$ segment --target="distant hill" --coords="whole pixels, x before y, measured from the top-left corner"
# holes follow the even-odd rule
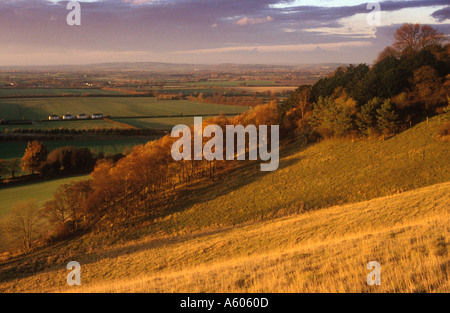
[[[296,69],[308,69],[315,68],[319,69],[323,68],[330,69],[334,69],[344,64],[336,63],[312,64],[283,65],[269,64],[199,64],[148,62],[115,62],[111,63],[106,63],[79,65],[60,65],[38,66],[0,66],[0,71],[4,70],[37,71],[69,71],[67,72],[76,71],[142,71],[165,72],[174,72],[178,73],[182,72],[203,71],[210,71],[233,72],[251,70],[255,70]]]

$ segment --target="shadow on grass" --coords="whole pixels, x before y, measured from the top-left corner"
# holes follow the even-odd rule
[[[71,244],[80,239],[80,236],[53,245],[24,257],[0,264],[0,281],[5,282],[31,277],[44,270],[49,273],[64,269],[67,263],[73,259],[80,262],[82,266],[95,263],[105,259],[109,259],[132,254],[170,244],[178,244],[201,237],[220,233],[229,230],[233,226],[225,226],[218,229],[183,235],[163,238],[156,238],[148,242],[140,243],[125,247],[118,247],[108,251],[91,254],[83,254],[75,255],[69,251]],[[231,193],[257,180],[262,179],[272,172],[260,172],[260,162],[246,161],[240,165],[225,172],[214,182],[203,182],[198,185],[178,191],[172,205],[158,217],[163,218],[169,215],[183,211],[196,204],[200,204]],[[287,157],[300,152],[311,146],[300,146],[295,143],[288,145],[280,151],[280,161],[278,171],[293,165],[301,160],[299,157]],[[141,216],[120,226],[124,230],[120,238],[134,240],[150,235],[153,231],[136,234],[134,230],[129,232],[144,221]],[[50,263],[48,257],[58,255],[57,261],[71,257],[60,264]],[[155,216],[145,219],[154,220]]]
[[[186,188],[177,192],[172,202],[176,204],[170,205],[167,210],[158,217],[163,218],[172,214],[181,212],[196,204],[200,204],[231,193],[243,187],[263,178],[273,172],[262,172],[260,169],[260,162],[250,161],[243,161],[245,162],[219,175],[215,182],[201,183],[197,185]],[[277,170],[281,170],[297,163],[301,160],[299,157],[291,157],[287,159],[287,157],[300,152],[313,145],[296,146],[295,142],[280,150],[280,159],[279,166]]]

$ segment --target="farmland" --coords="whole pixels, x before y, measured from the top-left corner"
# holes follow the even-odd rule
[[[123,123],[136,127],[141,128],[145,128],[149,127],[155,129],[171,129],[173,126],[181,124],[186,125],[194,125],[194,117],[162,117],[160,118],[133,118],[123,119],[121,118],[113,120]]]
[[[238,87],[243,85],[257,87],[268,86],[272,86],[277,85],[274,81],[262,80],[250,80],[246,81],[242,80],[236,80],[232,81],[228,80],[213,80],[205,82],[188,83],[184,83],[184,85],[194,87]]]
[[[15,120],[20,119],[45,119],[52,114],[62,115],[68,113],[75,115],[80,113],[93,114],[98,112],[115,117],[136,117],[159,116],[188,115],[216,114],[225,113],[240,113],[245,111],[249,108],[244,107],[221,105],[199,103],[185,100],[158,100],[152,97],[141,98],[133,97],[97,97],[93,98],[87,97],[64,97],[62,98],[42,98],[20,99],[0,99],[0,118]]]
[[[111,128],[121,128],[125,127],[118,124],[113,123],[103,120],[78,120],[74,121],[62,121],[40,122],[36,122],[33,124],[26,124],[4,125],[0,125],[0,132],[5,133],[6,131],[10,132],[16,129],[28,129],[26,130],[35,129],[58,129],[62,128],[79,130],[86,129]]]
[[[123,95],[124,93],[117,91],[113,91],[100,89],[88,88],[0,88],[0,97],[18,97],[25,96],[23,97],[36,96],[43,96],[50,95],[48,96],[61,95],[78,95],[76,96],[87,95]]]

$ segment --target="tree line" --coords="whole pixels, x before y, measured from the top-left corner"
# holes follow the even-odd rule
[[[445,35],[426,25],[405,24],[396,31],[394,44],[383,50],[372,67],[365,64],[353,65],[338,68],[331,76],[319,80],[316,84],[300,86],[289,98],[280,103],[281,124],[288,129],[303,132],[317,131],[321,137],[356,135],[390,134],[419,122],[426,116],[442,113],[449,104],[450,73],[450,46]]]
[[[32,174],[39,173],[42,178],[51,178],[66,175],[92,172],[97,162],[103,160],[107,160],[113,163],[117,162],[121,158],[125,155],[121,153],[106,156],[102,153],[95,155],[90,149],[83,147],[78,147],[68,146],[55,149],[50,153],[44,142],[36,141],[28,141],[27,147],[22,158],[16,158],[9,160],[0,160],[0,178],[10,175],[10,177],[15,178],[19,172]]]

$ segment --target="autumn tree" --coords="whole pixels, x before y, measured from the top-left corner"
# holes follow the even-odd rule
[[[9,161],[9,169],[12,177],[14,178],[19,170],[20,170],[21,164],[21,160],[17,158],[15,158]]]
[[[324,98],[320,97],[316,104],[315,103],[311,119],[312,125],[316,127],[324,136],[339,136],[346,135],[353,127],[353,116],[356,112],[356,103],[352,98],[348,97],[345,94],[335,100],[331,97]]]
[[[70,146],[55,149],[48,155],[46,163],[46,168],[50,173],[55,172],[61,171],[65,173],[70,173],[76,171],[92,171],[94,167],[95,163],[95,159],[91,151],[87,148],[78,148]]]
[[[9,173],[9,166],[8,161],[4,160],[0,160],[0,178]]]
[[[446,40],[446,36],[430,26],[426,25],[415,24],[409,23],[405,23],[397,30],[394,36],[396,41],[394,43],[392,47],[399,55],[404,54],[410,54],[421,50],[427,47],[435,45],[439,45],[443,44]]]
[[[442,80],[439,76],[436,70],[430,66],[424,66],[414,71],[413,78],[413,84],[414,88],[415,98],[419,101],[424,105],[425,109],[430,110],[434,109],[441,104],[445,104],[447,94],[444,89],[442,84]]]
[[[48,149],[44,143],[36,141],[28,142],[28,146],[22,159],[22,167],[24,171],[30,171],[33,173],[39,169],[42,164],[46,161],[48,153]]]
[[[87,214],[87,201],[92,191],[92,188],[89,180],[85,181],[74,182],[62,185],[58,187],[54,194],[54,198],[44,204],[44,208],[40,212],[40,216],[47,219],[59,234],[65,234],[77,231],[79,229],[79,225],[83,218],[81,218]]]
[[[18,202],[8,217],[5,223],[5,228],[8,234],[15,240],[20,243],[25,252],[29,252],[32,248],[32,244],[36,237],[39,218],[38,213],[38,206],[35,200],[30,200],[28,201]]]
[[[396,49],[395,50],[392,46],[388,46],[379,53],[377,59],[375,63],[378,63],[383,60],[387,58],[398,58],[399,56],[399,55]]]

